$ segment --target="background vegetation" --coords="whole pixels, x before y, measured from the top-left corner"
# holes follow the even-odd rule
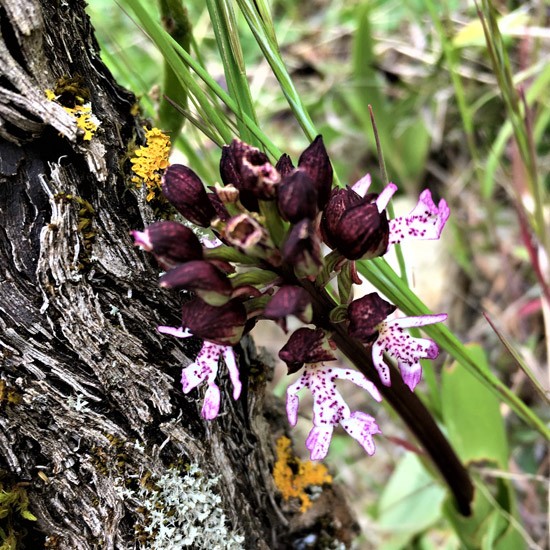
[[[547,531],[548,441],[549,342],[545,337],[550,320],[549,213],[550,115],[550,39],[548,6],[543,2],[481,1],[385,0],[309,1],[187,0],[187,16],[172,31],[174,42],[161,26],[160,7],[165,13],[171,3],[134,0],[91,0],[89,10],[106,60],[119,82],[138,94],[143,115],[170,132],[183,159],[208,182],[218,181],[219,146],[237,135],[276,156],[283,150],[295,157],[318,132],[323,134],[340,183],[352,183],[369,170],[378,186],[383,184],[367,105],[373,106],[389,178],[398,184],[403,195],[414,199],[425,186],[451,203],[452,217],[442,247],[424,269],[414,258],[426,253],[415,249],[407,270],[396,273],[385,261],[374,262],[362,273],[407,314],[427,312],[426,301],[435,311],[449,312],[447,327],[431,327],[426,331],[445,351],[436,365],[425,365],[422,396],[476,479],[475,515],[467,521],[453,513],[446,492],[421,456],[407,451],[397,419],[376,412],[386,438],[379,438],[377,456],[369,459],[346,437],[331,449],[329,461],[337,478],[347,483],[364,531],[360,548],[544,548]],[[162,97],[164,92],[179,108],[179,112]]]

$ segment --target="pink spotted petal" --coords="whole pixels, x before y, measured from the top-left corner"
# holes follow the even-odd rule
[[[429,190],[424,190],[421,194],[418,202],[415,208],[406,216],[396,218],[390,221],[390,236],[389,245],[394,244],[402,241],[407,238],[413,238],[427,240],[438,239],[450,215],[450,210],[445,200],[441,199],[437,207],[434,203]]]
[[[376,386],[361,373],[355,370],[347,369],[341,368],[343,369],[338,369],[337,378],[348,380],[369,392],[370,394],[376,401],[381,402],[382,398]]]
[[[220,401],[221,397],[219,387],[213,382],[209,384],[206,392],[201,413],[204,419],[210,420],[214,419],[218,414],[220,406]]]
[[[375,444],[372,435],[381,433],[379,428],[374,418],[367,414],[356,410],[349,418],[342,421],[341,425],[353,438],[357,440],[364,449],[369,455],[373,455],[375,451]]]
[[[213,383],[217,373],[219,357],[223,347],[219,345],[205,341],[194,363],[183,369],[181,379],[183,392],[187,393],[207,379],[209,383]]]
[[[383,385],[387,386],[391,386],[390,370],[384,361],[383,354],[385,350],[384,342],[380,342],[380,336],[375,342],[372,347],[372,355],[373,363],[378,372],[381,381]]]
[[[403,380],[412,392],[420,381],[422,376],[422,371],[421,366],[419,362],[409,363],[403,361],[399,361],[398,364]]]
[[[352,190],[362,197],[365,197],[369,188],[371,184],[371,177],[369,173],[367,173],[354,184],[353,183]]]
[[[204,369],[199,365],[193,363],[182,370],[181,383],[183,392],[186,394],[199,385],[207,378],[210,373],[209,369]]]
[[[160,333],[166,334],[180,338],[185,338],[193,336],[193,334],[187,328],[179,327],[162,326],[158,326],[157,329]]]
[[[432,339],[422,338],[415,338],[404,332],[401,328],[394,324],[390,323],[382,323],[379,337],[376,342],[383,347],[385,351],[397,359],[411,363],[416,361],[421,358],[433,359],[437,357],[439,352],[437,345]]]
[[[298,396],[294,394],[290,394],[287,392],[286,408],[287,416],[290,425],[293,427],[297,424],[297,416],[299,405],[299,400]]]
[[[304,370],[303,378],[307,379],[307,385],[312,393],[313,397],[313,415],[314,425],[318,426],[327,424],[334,425],[338,424],[343,418],[347,418],[350,414],[350,410],[336,386],[335,381],[338,377],[340,369],[333,367],[309,365]]]
[[[376,200],[376,203],[378,210],[380,213],[385,210],[390,200],[397,190],[399,188],[395,184],[389,183],[382,191]],[[391,224],[390,229],[391,231]],[[391,232],[390,237],[391,239]]]
[[[426,338],[415,338],[405,332],[403,328],[419,327],[443,321],[447,318],[446,314],[412,317],[404,317],[382,322],[378,325],[379,335],[372,348],[373,362],[378,371],[383,384],[390,385],[390,371],[383,358],[383,353],[386,352],[397,360],[404,381],[412,391],[419,382],[422,375],[420,359],[435,359],[439,353],[439,348],[433,340]]]
[[[394,319],[388,322],[388,324],[398,326],[403,328],[418,327],[429,325],[444,321],[447,319],[448,315],[444,313],[440,314],[406,317],[402,317]]]
[[[224,358],[229,374],[233,387],[233,399],[236,400],[240,397],[242,386],[239,375],[239,370],[236,361],[236,359],[233,347],[229,346],[224,346],[222,350],[222,354]]]
[[[333,426],[314,426],[310,432],[306,442],[306,446],[310,452],[310,456],[311,460],[321,460],[326,457],[332,436],[333,430]]]

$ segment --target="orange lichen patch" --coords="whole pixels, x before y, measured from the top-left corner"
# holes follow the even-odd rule
[[[168,166],[171,145],[170,138],[157,128],[153,128],[150,130],[145,129],[146,145],[140,147],[135,151],[134,156],[131,160],[133,173],[137,174],[132,178],[132,181],[139,189],[144,183],[148,191],[146,199],[148,202],[155,198],[160,196],[161,180],[162,173]]]
[[[273,471],[273,476],[277,487],[286,501],[292,498],[299,498],[301,502],[300,512],[305,512],[311,507],[312,503],[310,497],[305,491],[309,486],[320,486],[324,484],[330,484],[332,481],[332,476],[328,473],[328,469],[322,464],[319,464],[309,461],[304,462],[292,454],[291,447],[291,442],[289,438],[283,436],[277,440],[277,459]]]
[[[58,97],[55,92],[47,88],[45,91],[46,98],[52,101],[59,103],[66,112],[67,112],[75,119],[77,127],[82,131],[82,139],[85,141],[90,141],[94,135],[100,123],[98,119],[93,115],[92,110],[91,103],[80,104],[76,104],[72,107],[63,105],[58,101]]]

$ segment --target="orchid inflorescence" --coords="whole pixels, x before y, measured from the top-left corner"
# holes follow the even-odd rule
[[[412,391],[421,379],[420,358],[434,359],[438,354],[438,346],[430,339],[410,337],[403,329],[436,323],[446,319],[446,314],[390,318],[397,308],[374,292],[353,300],[353,284],[360,284],[354,261],[382,256],[390,246],[408,239],[438,239],[450,213],[444,199],[436,207],[428,189],[421,194],[417,206],[406,216],[388,220],[386,208],[397,187],[391,182],[379,194],[369,193],[370,175],[366,175],[351,187],[333,188],[333,170],[322,139],[319,135],[301,155],[296,168],[285,153],[274,166],[262,151],[236,139],[222,150],[220,169],[222,183],[206,188],[196,173],[184,165],[172,164],[163,175],[162,193],[189,223],[210,230],[209,238],[199,237],[191,227],[174,221],[161,221],[133,234],[136,244],[153,254],[164,273],[159,280],[162,287],[193,292],[195,296],[182,305],[182,327],[158,327],[159,332],[181,338],[194,336],[203,339],[203,345],[195,361],[183,369],[181,383],[185,394],[206,381],[207,387],[202,410],[203,418],[213,420],[219,413],[221,395],[216,379],[222,357],[233,386],[233,399],[238,400],[242,387],[234,347],[259,319],[275,320],[287,333],[287,318],[292,315],[305,325],[293,331],[279,353],[291,374],[302,370],[298,379],[287,388],[287,415],[291,426],[296,424],[299,404],[298,391],[306,387],[313,395],[313,425],[306,443],[313,460],[325,458],[335,426],[340,425],[372,455],[375,449],[373,435],[381,432],[373,417],[361,411],[351,411],[336,387],[335,380],[347,380],[367,391],[377,402],[382,399],[379,389],[391,385],[391,370],[384,353],[396,360],[404,382]],[[342,350],[359,370],[324,364],[336,359],[334,351],[343,340],[367,351],[372,373],[378,373],[379,380],[369,380],[364,373],[364,360]]]

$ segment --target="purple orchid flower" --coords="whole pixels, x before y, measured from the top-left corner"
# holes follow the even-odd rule
[[[433,201],[430,190],[426,189],[420,194],[418,202],[414,209],[407,216],[401,216],[389,221],[390,234],[388,246],[399,243],[408,238],[424,240],[435,240],[439,238],[450,214],[450,210],[445,200],[441,199],[436,207]],[[385,210],[390,200],[398,189],[395,184],[389,183],[378,196],[375,202],[379,211]],[[371,183],[371,175],[367,174],[352,186],[353,190],[362,197],[366,195]]]
[[[447,314],[441,314],[410,317],[404,317],[383,321],[377,326],[379,335],[372,347],[372,356],[374,364],[379,373],[383,385],[390,385],[390,375],[389,368],[384,361],[383,356],[384,351],[396,359],[402,376],[405,383],[412,391],[421,380],[422,372],[420,361],[421,358],[432,359],[438,358],[439,350],[437,344],[429,338],[415,338],[404,332],[403,328],[419,327],[437,323],[446,320]]]
[[[208,386],[205,396],[201,413],[202,417],[208,420],[212,420],[218,415],[221,398],[220,390],[215,381],[218,372],[220,356],[224,358],[233,387],[233,397],[235,401],[240,397],[242,386],[239,376],[239,372],[234,351],[232,346],[218,344],[204,340],[203,345],[195,361],[183,369],[181,380],[183,392],[188,393],[205,381]],[[168,334],[180,338],[186,338],[194,336],[190,330],[182,327],[159,326],[158,331],[164,334]]]
[[[312,460],[321,460],[326,456],[335,426],[339,424],[357,441],[370,456],[375,452],[375,445],[372,435],[381,433],[373,417],[365,413],[358,411],[352,412],[337,389],[335,383],[336,379],[348,380],[369,392],[376,401],[381,401],[380,394],[374,385],[360,372],[345,368],[330,367],[317,364],[307,364],[301,376],[287,388],[287,400],[286,409],[289,422],[293,427],[297,422],[297,415],[299,404],[298,391],[306,387],[311,391],[314,400],[313,409],[313,425],[306,442]]]
[[[383,385],[391,386],[390,371],[384,360],[383,355],[384,351],[397,360],[404,381],[412,391],[419,382],[422,374],[420,362],[422,358],[433,359],[438,356],[439,351],[436,343],[430,339],[422,338],[415,338],[404,332],[404,328],[419,327],[444,321],[448,315],[444,313],[440,314],[409,317],[402,317],[389,320],[388,316],[395,311],[397,307],[380,297],[377,293],[373,292],[352,302],[348,307],[349,327],[349,335],[367,344],[372,343],[372,358]]]

